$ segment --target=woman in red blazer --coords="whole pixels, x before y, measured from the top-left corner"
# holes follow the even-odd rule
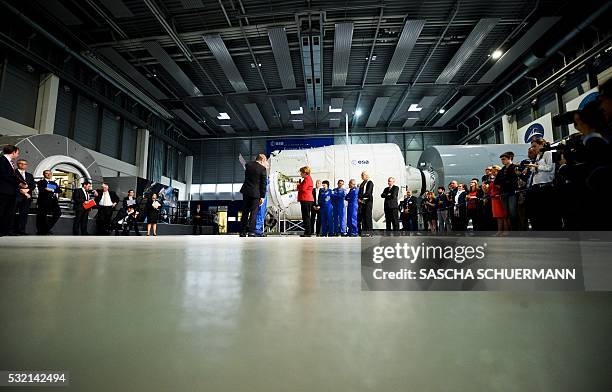
[[[300,175],[302,178],[297,187],[298,191],[298,200],[301,206],[301,212],[304,228],[304,232],[303,237],[310,237],[312,234],[312,230],[310,216],[314,203],[313,190],[313,181],[310,175],[311,169],[307,166],[300,168]]]

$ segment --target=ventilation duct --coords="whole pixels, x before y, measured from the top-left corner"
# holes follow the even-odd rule
[[[347,77],[349,62],[352,39],[353,31],[353,23],[336,23],[335,28],[333,60],[332,86],[345,86]]]
[[[148,80],[121,55],[117,51],[110,47],[107,47],[96,50],[110,61],[115,66],[147,91],[157,99],[167,99],[167,96]]]
[[[391,85],[396,84],[414,47],[419,36],[425,24],[425,20],[408,20],[405,24],[399,39],[395,50],[383,80],[383,85]]]
[[[208,35],[203,37],[211,52],[221,67],[233,88],[237,92],[246,92],[248,89],[231,56],[225,44],[219,35]]]
[[[499,21],[497,18],[486,18],[480,20],[453,57],[439,76],[436,81],[437,84],[449,84],[461,68]]]
[[[268,34],[276,64],[280,79],[283,89],[295,89],[296,87],[295,77],[285,28],[281,27],[268,29]]]
[[[538,20],[510,49],[506,51],[484,75],[480,78],[479,83],[491,83],[513,64],[540,38],[561,19],[558,17],[543,17]]]
[[[142,44],[154,58],[155,57],[160,64],[175,81],[179,84],[186,94],[188,96],[201,96],[202,94],[200,91],[191,80],[170,56],[161,46],[157,41],[147,41]]]
[[[247,111],[253,120],[259,130],[265,132],[269,131],[267,124],[258,107],[256,103],[249,103],[244,105]]]
[[[389,97],[378,97],[375,102],[371,111],[368,119],[365,127],[371,128],[376,127],[377,124],[389,100]]]
[[[438,120],[433,126],[439,127],[440,126],[444,126],[464,108],[476,97],[474,96],[462,96],[451,108],[445,111],[445,112]]]
[[[133,17],[133,14],[128,7],[124,4],[122,0],[99,0],[104,6],[114,17],[119,18],[124,18]]]
[[[177,109],[172,111],[182,120],[193,129],[201,135],[209,135],[209,133],[204,129],[188,114],[183,110],[181,109]]]
[[[301,52],[308,109],[312,111],[320,111],[323,106],[323,74],[322,70],[323,54],[321,23],[321,19],[314,19],[310,16],[300,19],[300,30],[299,35]]]
[[[413,118],[409,118],[403,123],[402,127],[405,128],[414,126],[416,122],[417,122],[421,119],[415,117]]]

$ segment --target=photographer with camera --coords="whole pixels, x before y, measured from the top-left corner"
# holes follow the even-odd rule
[[[578,133],[572,135],[555,147],[562,154],[561,165],[559,172],[564,181],[563,187],[568,190],[580,189],[585,194],[593,194],[602,195],[609,194],[612,177],[610,169],[611,163],[611,151],[609,142],[603,135],[607,129],[606,119],[600,99],[587,104],[580,110],[569,112],[554,118],[554,125],[572,122]],[[586,198],[579,196],[584,203],[578,203],[593,211],[580,211],[566,214],[566,228],[573,230],[609,230],[612,222],[612,207],[608,202],[597,206],[589,207]],[[593,219],[590,213],[596,214],[598,219]]]
[[[601,109],[606,120],[607,125],[605,131],[602,135],[609,141],[607,142],[612,142],[612,78],[599,86],[599,92],[598,101]]]
[[[553,186],[556,167],[550,145],[544,138],[534,138],[531,142],[531,147],[530,149],[535,156],[532,163],[526,165],[529,170],[530,174],[527,186],[527,199],[529,220],[533,229],[540,231],[548,231],[559,230],[562,228],[561,217],[558,213],[556,192]]]

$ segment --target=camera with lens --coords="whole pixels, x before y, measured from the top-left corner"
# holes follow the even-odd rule
[[[559,127],[563,125],[567,125],[575,123],[574,122],[574,115],[579,111],[573,110],[575,111],[569,111],[565,113],[559,114],[556,115],[552,117],[552,125],[555,127]]]
[[[521,173],[526,169],[528,169],[530,164],[532,163],[531,160],[527,159],[523,159],[516,167],[516,169],[517,173]]]

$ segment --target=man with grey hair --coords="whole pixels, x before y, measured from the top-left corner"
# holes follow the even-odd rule
[[[398,203],[399,187],[395,185],[395,177],[388,177],[388,187],[385,188],[380,196],[384,199],[384,210],[386,225],[386,232],[388,233],[392,231],[395,232],[399,231],[399,205]]]
[[[110,234],[111,230],[112,215],[115,207],[119,201],[119,197],[115,192],[110,190],[108,183],[103,183],[101,189],[94,191],[95,200],[98,207],[98,212],[96,216],[97,233],[101,235],[106,235]]]
[[[359,205],[358,218],[360,230],[360,234],[363,236],[372,236],[371,232],[373,228],[372,218],[373,202],[373,182],[369,179],[369,175],[367,171],[363,171],[361,174],[362,181],[359,187],[358,198]]]

